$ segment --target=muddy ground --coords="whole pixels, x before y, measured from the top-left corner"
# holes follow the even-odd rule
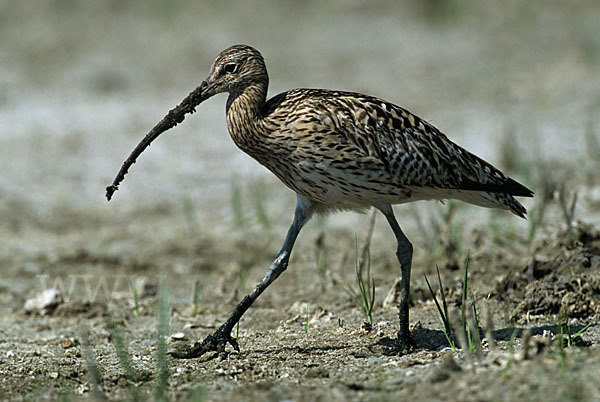
[[[515,0],[504,6],[457,1],[384,3],[377,7],[362,2],[300,5],[264,2],[236,6],[149,2],[111,2],[95,5],[50,0],[34,6],[15,2],[0,5],[3,61],[0,65],[0,270],[0,398],[8,400],[154,399],[187,400],[600,400],[600,180],[600,79],[600,10],[592,0],[572,6]],[[399,274],[393,236],[381,216],[377,216],[370,251],[376,298],[371,329],[346,289],[355,289],[355,249],[364,243],[370,216],[346,213],[313,219],[301,233],[288,269],[245,314],[236,333],[241,350],[189,360],[178,360],[158,352],[160,301],[166,299],[168,349],[203,339],[221,324],[235,305],[261,279],[280,246],[293,212],[294,195],[267,172],[235,148],[226,134],[222,96],[208,101],[193,118],[156,142],[138,161],[110,204],[103,199],[105,189],[127,155],[147,130],[204,78],[217,51],[239,41],[262,49],[270,71],[272,92],[299,86],[331,87],[371,93],[402,105],[434,123],[456,141],[494,163],[536,192],[535,200],[523,200],[529,211],[529,220],[461,204],[428,202],[396,207],[398,219],[415,246],[412,280],[411,330],[417,346],[410,354],[396,354],[392,345],[398,325],[392,285]],[[469,256],[468,306],[480,312],[481,351],[450,347],[425,280],[425,274],[439,297],[437,265],[451,313],[460,311],[465,256]],[[117,351],[126,351],[132,366],[125,364]],[[166,362],[166,375],[161,377],[159,366]]]

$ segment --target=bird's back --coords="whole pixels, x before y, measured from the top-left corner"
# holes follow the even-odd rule
[[[316,89],[296,89],[279,94],[265,103],[257,120],[251,130],[256,131],[249,141],[235,142],[244,150],[268,168],[293,190],[330,208],[363,208],[382,202],[394,204],[423,199],[437,199],[454,198],[481,206],[508,209],[520,216],[525,216],[525,209],[513,196],[533,196],[532,191],[505,175],[490,164],[454,143],[432,125],[401,107],[377,98],[356,93]]]

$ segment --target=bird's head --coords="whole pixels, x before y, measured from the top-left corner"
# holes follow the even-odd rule
[[[266,87],[268,83],[268,77],[263,57],[259,51],[247,45],[235,45],[226,49],[219,54],[213,63],[208,77],[178,105],[170,111],[143,139],[136,147],[122,166],[112,185],[108,186],[106,190],[106,198],[110,200],[129,168],[136,160],[139,155],[162,133],[182,122],[188,113],[193,113],[198,105],[209,98],[220,93],[228,93],[235,95],[242,93],[245,89],[253,85],[262,85]]]
[[[263,58],[259,51],[247,45],[236,45],[222,51],[216,58],[211,67],[209,75],[203,83],[206,84],[205,96],[209,97],[219,93],[240,93],[249,86],[255,84],[268,84],[268,78],[265,63]]]

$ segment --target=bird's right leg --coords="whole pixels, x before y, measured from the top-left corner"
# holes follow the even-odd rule
[[[408,351],[414,346],[414,342],[410,334],[409,327],[410,284],[411,265],[412,261],[413,247],[408,239],[402,231],[394,215],[391,205],[387,204],[383,204],[376,207],[384,214],[397,240],[397,257],[401,267],[401,299],[399,309],[399,321],[400,327],[398,333],[398,346],[403,351]]]
[[[174,351],[170,354],[177,358],[192,358],[199,357],[206,353],[211,351],[220,352],[224,351],[227,343],[231,344],[233,348],[239,351],[239,347],[236,340],[231,336],[231,332],[243,315],[266,288],[282,274],[287,268],[291,252],[297,237],[301,229],[310,218],[313,212],[313,203],[302,196],[298,195],[294,219],[288,231],[284,244],[277,257],[271,264],[263,279],[257,284],[251,293],[244,297],[240,303],[236,306],[226,321],[212,334],[208,336],[201,342],[196,342],[190,349],[183,351]]]

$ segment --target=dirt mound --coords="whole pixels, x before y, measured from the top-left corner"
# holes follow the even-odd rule
[[[512,321],[528,320],[535,316],[550,314],[554,315],[558,314],[566,318],[591,318],[600,314],[600,232],[597,228],[582,222],[576,222],[570,230],[566,228],[558,231],[535,246],[533,256],[529,263],[515,274],[507,274],[496,286],[496,295],[498,299],[508,304],[509,318]]]

